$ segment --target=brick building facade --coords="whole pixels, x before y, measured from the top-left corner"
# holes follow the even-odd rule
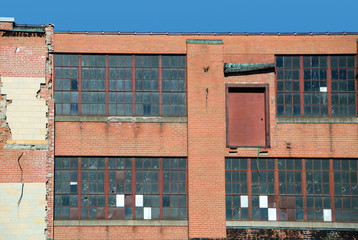
[[[212,239],[283,238],[332,239],[357,238],[358,207],[357,170],[358,153],[357,84],[357,33],[315,33],[305,34],[177,33],[61,32],[53,31],[53,25],[16,25],[12,19],[3,19],[0,23],[0,74],[1,78],[0,133],[1,175],[0,194],[0,232],[4,239],[143,239]]]

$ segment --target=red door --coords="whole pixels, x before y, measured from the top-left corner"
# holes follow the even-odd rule
[[[266,130],[265,107],[265,88],[229,88],[228,95],[228,144],[230,147],[249,146],[266,146]]]

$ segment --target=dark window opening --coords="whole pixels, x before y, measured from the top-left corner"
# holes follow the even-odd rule
[[[65,219],[132,219],[157,220],[161,219],[174,220],[182,220],[187,219],[187,165],[186,158],[111,158],[80,157],[82,158],[56,157],[55,162],[55,204],[54,217],[56,220]]]

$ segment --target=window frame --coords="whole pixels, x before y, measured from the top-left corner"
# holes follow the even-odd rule
[[[83,116],[90,117],[107,117],[111,116],[130,117],[175,117],[173,118],[187,117],[187,86],[186,55],[182,54],[88,54],[77,54],[55,53],[54,57],[53,70],[54,93],[55,99],[60,96],[61,102],[55,102],[55,116],[60,117],[79,117]],[[78,95],[77,101],[73,104],[64,102],[61,93],[68,90],[58,89],[56,85],[58,78],[55,72],[59,70],[62,72],[62,68],[73,68],[77,69],[77,88],[74,90],[69,89],[68,92],[76,91]],[[104,90],[96,90],[90,89],[84,90],[82,85],[86,80],[83,75],[83,70],[90,69],[101,69],[104,68],[104,81],[105,83]],[[111,89],[110,81],[111,80],[110,70],[117,69],[122,69],[131,68],[131,90],[124,89],[122,90],[115,90]],[[146,68],[158,71],[156,78],[151,80],[156,81],[157,88],[149,90],[142,88],[137,90],[136,82],[144,82],[145,78],[137,79],[136,72],[142,70],[142,73]],[[177,74],[176,82],[184,82],[177,85],[177,89],[171,89],[167,90],[163,89],[163,70],[173,70],[184,72],[184,74]],[[82,93],[98,93],[105,94],[105,102],[99,102],[99,97],[96,102],[85,102],[82,98]],[[136,60],[142,57],[156,57],[158,60],[158,66],[143,66],[144,62],[140,66],[136,66]],[[84,57],[100,57],[105,59],[104,64],[95,66],[90,64],[86,65],[82,64]],[[131,66],[112,64],[109,63],[109,58],[113,57],[131,58]],[[120,101],[117,95],[115,102],[110,102],[109,94],[120,94],[131,93],[131,98],[130,103]],[[175,58],[176,65],[162,66],[162,57]],[[84,104],[91,105],[97,105],[97,112],[86,111],[85,115],[83,110]],[[74,64],[69,62],[67,66],[63,59],[71,58],[78,59],[78,62]],[[150,102],[148,103],[143,94],[158,95],[158,99],[150,97]],[[164,103],[163,95],[170,95],[170,102]],[[110,114],[110,107],[116,107],[116,114]],[[117,110],[118,105],[123,105],[123,113]],[[176,101],[171,99],[172,94],[177,95]],[[122,81],[130,80],[126,78],[114,80],[118,81]],[[169,112],[163,112],[163,108],[169,108]],[[64,115],[62,109],[66,106],[66,112]],[[99,113],[98,105],[101,105],[101,113]],[[142,101],[137,97],[142,94]],[[58,114],[56,108],[61,108]],[[137,113],[141,107],[142,113]],[[131,105],[130,110],[127,105]],[[117,62],[116,58],[113,60]],[[111,104],[116,106],[110,106]]]
[[[358,182],[358,172],[356,168],[358,164],[358,159],[353,159],[337,158],[333,159],[323,158],[261,158],[258,160],[270,159],[274,159],[274,170],[257,170],[255,157],[244,158],[240,157],[225,157],[225,192],[226,202],[230,207],[226,207],[226,221],[230,222],[235,221],[270,221],[283,222],[296,221],[303,222],[347,223],[345,222],[357,223],[358,219],[356,220],[352,218],[346,221],[335,219],[335,199],[336,195],[334,191],[335,184],[334,174],[337,173],[349,172],[350,179],[354,177],[356,182]],[[253,192],[253,184],[252,173],[255,171],[261,172],[274,171],[274,194],[265,193],[263,194]],[[302,188],[302,193],[292,194],[280,193],[279,184],[282,183],[288,184],[286,173],[284,182],[279,182],[279,174],[285,172],[300,173]],[[253,206],[253,202],[252,198],[258,196],[267,196],[268,211],[274,211],[276,220],[269,219],[263,220],[254,220],[252,208],[258,208],[258,206]],[[226,173],[236,171],[247,171],[247,180],[240,184],[247,184],[247,193],[233,193],[231,187],[235,182],[231,180]],[[228,199],[234,196],[247,196],[248,200],[248,206],[243,206],[249,210],[249,215],[248,219],[232,219],[234,207],[240,213],[242,205],[233,207],[232,203]],[[309,183],[307,173],[319,173],[321,181],[316,183],[322,187],[324,184],[328,184],[328,192],[307,193],[307,186]],[[350,170],[334,169],[333,161],[354,161],[354,169]],[[230,166],[233,159],[243,160],[247,161],[246,163],[247,169],[234,169]],[[349,198],[351,204],[349,209],[358,212],[358,204],[354,202],[358,197],[358,191],[355,195],[344,195]],[[288,169],[279,165],[279,161],[292,161],[292,168]],[[313,206],[308,208],[308,198],[313,201]],[[328,181],[324,181],[324,177],[322,173],[327,173]],[[308,210],[313,211],[313,215],[308,216]],[[293,216],[293,210],[296,210],[296,217]],[[302,160],[296,165],[295,160]],[[342,195],[337,195],[338,198],[345,197]],[[299,184],[295,179],[292,183]],[[316,208],[315,199],[319,206]],[[226,190],[230,186],[230,193]],[[320,162],[317,166],[313,164]],[[311,165],[306,164],[311,161]],[[348,185],[353,186],[353,182]],[[281,220],[282,216],[286,218]],[[280,206],[284,206],[283,210]],[[297,215],[300,218],[297,220]],[[259,210],[261,212],[261,205]],[[291,217],[288,217],[289,213]],[[315,215],[322,214],[319,216]]]
[[[55,158],[55,176],[57,176],[55,180],[54,199],[54,220],[106,220],[110,221],[117,220],[144,220],[148,221],[155,220],[168,220],[179,221],[188,219],[188,166],[186,157],[64,157],[60,156]],[[83,193],[82,186],[85,183],[91,184],[89,180],[84,180],[82,174],[86,171],[90,176],[90,171],[94,172],[99,170],[104,172],[104,192],[91,192],[89,186],[87,191]],[[65,171],[77,171],[76,193],[62,192],[62,172]],[[158,187],[158,192],[145,193],[144,187],[142,192],[137,192],[137,185],[148,183],[144,175],[147,171],[151,171],[151,176],[153,176],[152,171],[156,172],[158,178],[154,182]],[[166,192],[162,189],[165,183],[163,174],[166,170],[172,173],[184,175],[184,182],[179,180],[172,182],[170,179],[169,184],[177,184],[178,192]],[[117,172],[124,172],[123,177],[125,177],[126,171],[130,171],[130,182],[125,179],[125,183],[130,185],[130,192],[125,190],[118,192],[117,187],[121,181],[121,178]],[[104,166],[100,168],[94,169],[88,167],[83,169],[82,159],[89,159],[88,161],[96,159],[103,159]],[[150,218],[144,218],[144,216],[137,218],[136,213],[141,210],[147,210],[145,204],[145,196],[151,196],[150,214]],[[70,203],[63,205],[62,199],[64,194],[67,197],[73,196],[77,199],[76,212],[71,215],[71,207]],[[104,206],[99,206],[97,199],[95,205],[90,205],[92,204],[89,200],[90,196],[97,196],[102,194],[105,199]],[[61,164],[64,160],[68,162],[68,158],[71,161],[77,161],[77,168],[63,168]],[[110,166],[110,161],[118,163],[118,161],[127,162],[131,161],[130,168],[126,165],[122,168]],[[169,212],[176,208],[177,213],[168,217],[164,216],[164,212],[165,208],[169,208]],[[177,167],[172,167],[166,168],[163,164],[164,160],[177,163]],[[157,195],[158,199],[158,207],[152,205],[152,195]],[[159,213],[156,218],[153,218],[152,207],[159,208]],[[163,204],[164,195],[169,196],[169,207]],[[96,217],[90,216],[91,207],[96,209]],[[82,205],[81,198],[86,198],[89,203],[86,206]],[[171,199],[177,197],[178,206],[174,206]],[[142,181],[137,182],[137,175],[142,172]],[[184,184],[184,192],[179,191],[179,183]],[[81,217],[81,211],[86,211],[87,208],[88,216]],[[113,183],[117,186],[114,192],[109,188]],[[151,169],[147,168],[145,163],[151,160]],[[158,164],[155,168],[152,165],[152,160],[157,160]],[[69,212],[62,218],[62,208]],[[119,205],[117,201],[121,201],[123,194],[123,206]],[[135,167],[140,160],[142,163],[142,167]],[[136,199],[142,199],[142,203],[137,205]],[[115,181],[110,180],[110,176],[114,173]],[[113,202],[113,196],[115,197],[116,206],[109,202]],[[127,210],[131,212],[128,218],[126,214]],[[58,191],[57,186],[61,187],[60,193]],[[150,182],[152,190],[152,177]],[[60,214],[58,218],[55,214]],[[100,207],[101,214],[98,212]]]
[[[275,55],[276,71],[275,87],[276,89],[276,118],[306,118],[310,119],[317,118],[350,118],[358,116],[358,111],[357,106],[358,100],[356,96],[358,87],[356,75],[357,71],[356,67],[357,63],[357,56],[353,54],[337,54],[333,55]],[[312,77],[310,74],[310,79],[305,80],[304,71],[311,71],[312,69],[317,70],[325,70],[325,80],[319,78],[314,80],[318,83],[321,81],[326,81],[326,91],[323,87],[322,91],[305,90],[305,85],[306,81],[310,81],[312,84]],[[332,81],[335,81],[331,74],[333,70],[354,70],[354,79],[349,79],[348,72],[344,80],[336,80],[339,81],[343,81],[347,82],[347,90],[342,90],[334,91],[332,88]],[[281,76],[285,70],[292,69],[299,70],[299,91],[286,91],[284,85],[285,81],[292,81],[294,78],[285,79],[284,75]],[[292,98],[291,103],[287,103],[287,105],[291,105],[291,114],[286,116],[286,109],[285,111],[286,101],[284,95],[291,94],[298,93],[300,97],[299,104],[294,104]],[[294,58],[299,58],[299,65],[293,68],[286,68],[284,65],[284,59],[289,57]],[[332,102],[332,95],[336,93],[339,99],[340,93],[346,94],[346,104],[334,104]],[[317,92],[320,96],[317,103],[312,103],[312,96],[311,96],[310,104],[305,103],[305,95],[312,94]],[[347,114],[343,115],[338,114],[334,115],[332,108],[333,105],[337,105],[338,108],[346,106]],[[337,58],[339,62],[340,57],[345,57],[346,64],[343,68],[339,64],[336,66],[332,66],[331,59]],[[326,57],[326,66],[321,66],[319,61],[317,66],[313,66],[311,59],[314,57],[319,59],[322,57]],[[349,103],[349,95],[354,95],[355,97],[354,101],[355,111],[354,115],[349,115],[349,106],[354,105]],[[321,102],[322,93],[327,93],[327,104]],[[326,105],[328,110],[327,115],[321,114],[321,107]],[[316,106],[319,107],[319,114],[313,114],[312,106]],[[348,57],[354,59],[354,66],[349,66],[347,61]],[[294,115],[293,108],[295,105],[299,106],[299,114]],[[304,65],[304,59],[308,58],[310,59],[310,67]],[[349,82],[354,82],[354,90],[349,90],[348,85]],[[305,114],[305,106],[310,106],[310,115]],[[278,59],[279,58],[283,61],[278,64]],[[281,111],[278,110],[279,107],[283,107]],[[282,82],[282,86],[279,86],[279,82]]]

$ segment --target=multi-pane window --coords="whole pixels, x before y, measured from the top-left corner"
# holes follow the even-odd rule
[[[303,56],[304,85],[304,116],[328,116],[328,105],[327,82],[327,56]]]
[[[56,168],[55,175],[55,202],[54,213],[57,219],[77,219],[79,215],[79,203],[78,168],[78,158],[56,158],[55,167]]]
[[[338,159],[267,159],[245,158],[225,158],[225,165],[226,214],[226,220],[306,221],[349,222],[357,222],[358,206],[358,189],[357,185],[358,179],[357,159],[342,160]],[[334,185],[335,190],[331,191]]]
[[[97,55],[82,55],[81,68],[82,75],[82,79],[81,86],[82,84],[81,101],[81,111],[82,115],[106,115],[106,104],[105,81],[105,56]]]
[[[136,158],[135,163],[136,173],[136,186],[135,205],[136,219],[160,219],[160,209],[159,180],[159,158]]]
[[[355,75],[355,56],[331,56],[331,60],[330,64],[331,68],[332,88],[331,98],[332,108],[332,116],[356,116],[356,101],[355,94],[356,96]]]
[[[133,219],[133,203],[132,180],[132,158],[109,158],[108,161],[109,180],[108,191],[108,219]]]
[[[303,203],[302,184],[302,159],[278,159],[278,165],[279,187],[279,195],[278,199],[279,205],[279,220],[298,221],[303,221],[304,219]]]
[[[79,78],[78,67],[79,63],[79,59],[77,55],[55,55],[54,61],[55,63],[55,90],[54,96],[56,101],[55,110],[58,115],[78,115],[78,111],[79,107],[78,103],[79,95],[79,84],[78,80]]]
[[[186,190],[186,158],[163,158],[163,194],[162,198],[163,204],[163,219],[186,219],[187,217],[186,211],[187,207]]]
[[[163,91],[162,95],[163,113],[162,111],[163,116],[184,116],[186,111],[186,104],[185,81],[185,56],[162,56],[162,65]]]
[[[55,162],[55,219],[142,219],[146,220],[155,219],[181,220],[187,218],[187,202],[186,173],[187,169],[186,158],[120,158],[112,157],[108,158],[88,157],[75,158],[63,157],[56,157]]]
[[[306,181],[307,195],[306,199],[307,203],[307,220],[312,221],[323,221],[325,215],[331,214],[331,203],[329,183],[329,159],[305,159]]]
[[[132,90],[133,89],[132,82],[132,63],[133,59],[132,56],[126,55],[120,55],[115,56],[111,55],[112,56],[108,56],[109,66],[109,79],[108,108],[108,115],[132,115],[133,111],[132,110],[133,95]]]
[[[305,56],[276,56],[277,78],[277,116],[284,116],[289,117],[302,116],[315,117],[356,116],[356,99],[355,95],[356,91],[355,74],[355,55],[342,55],[322,56],[318,55],[312,56],[309,55]]]
[[[248,198],[247,175],[247,171],[248,167],[247,163],[247,159],[243,158],[225,158],[225,179],[226,201],[226,216],[227,220],[249,220],[248,203]]]
[[[81,213],[81,219],[105,219],[105,158],[82,158],[81,161]]]
[[[252,204],[252,220],[268,220],[268,212],[269,204],[273,204],[275,200],[274,177],[274,159],[252,159],[251,164],[251,170],[252,192],[252,196],[251,200]]]
[[[344,159],[340,160],[336,159],[338,160],[333,160],[334,176],[334,197],[335,217],[335,221],[354,222],[358,221],[358,182],[357,173],[358,169],[357,167],[358,161],[355,159]]]
[[[299,76],[300,64],[300,60],[298,56],[279,56],[276,58],[277,76],[277,116],[300,116],[301,112],[300,99],[301,99],[300,90],[300,80]]]
[[[185,56],[175,55],[74,55],[56,54],[54,59],[55,73],[55,111],[56,115],[70,116],[68,115],[121,116],[186,116],[186,110]]]

